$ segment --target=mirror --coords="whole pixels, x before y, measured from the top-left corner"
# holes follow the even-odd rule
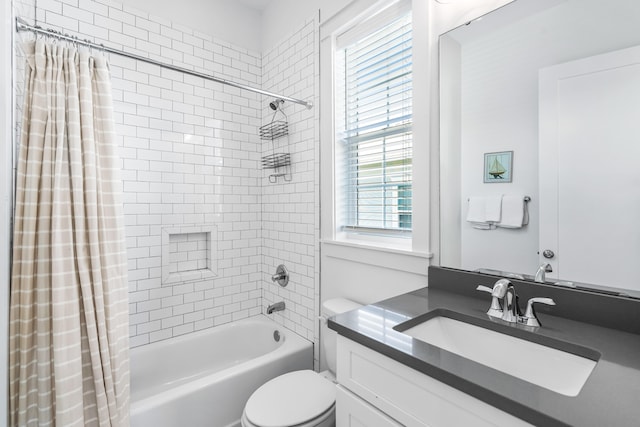
[[[640,298],[640,281],[634,265],[640,257],[640,30],[640,1],[632,0],[518,0],[440,36],[440,222],[440,257],[442,266],[533,279],[540,265],[549,263],[546,282]],[[502,217],[495,221],[496,202]]]

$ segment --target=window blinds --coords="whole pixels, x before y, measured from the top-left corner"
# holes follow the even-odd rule
[[[340,115],[343,162],[343,230],[353,230],[397,233],[410,232],[412,225],[412,45],[411,13],[404,13],[401,17],[344,48],[339,56],[340,60],[340,99],[344,99],[344,106],[338,109]]]

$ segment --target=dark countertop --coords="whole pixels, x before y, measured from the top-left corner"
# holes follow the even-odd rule
[[[542,313],[537,314],[543,326],[534,331],[504,323],[500,320],[490,320],[486,313],[490,303],[490,295],[478,298],[433,288],[421,289],[339,315],[329,320],[329,327],[348,338],[441,381],[519,418],[538,426],[640,426],[640,335]],[[566,343],[566,349],[577,346],[585,347],[594,355],[601,354],[597,364],[577,397],[569,397],[532,384],[415,339],[393,328],[435,310],[455,316],[490,329],[536,341],[542,344],[559,340]]]

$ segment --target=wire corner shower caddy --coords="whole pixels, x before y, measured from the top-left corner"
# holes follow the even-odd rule
[[[292,181],[291,166],[291,159],[288,134],[289,136],[287,116],[282,109],[283,99],[277,99],[268,104],[274,113],[270,122],[264,125],[259,128],[259,135],[261,140],[267,140],[271,141],[271,153],[262,157],[262,169],[272,169],[275,171],[268,175],[269,183],[277,183],[278,178],[282,178],[287,182]],[[276,141],[287,136],[286,147],[286,152],[276,151],[276,145],[280,145]],[[278,113],[283,117],[278,117]],[[284,150],[284,147],[279,148]]]

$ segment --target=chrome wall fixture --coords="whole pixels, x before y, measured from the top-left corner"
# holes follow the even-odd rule
[[[117,49],[112,48],[86,40],[83,40],[56,30],[43,28],[39,26],[30,25],[20,17],[16,17],[16,29],[18,32],[23,31],[29,31],[34,33],[52,37],[105,52],[122,56],[186,74],[234,87],[257,93],[274,98],[278,101],[286,101],[302,105],[311,109],[314,105],[310,102],[274,93],[250,86],[223,79],[207,74],[176,66]]]
[[[289,281],[289,273],[285,266],[282,264],[277,267],[276,274],[271,277],[273,278],[271,278],[273,282],[277,282],[280,286],[285,287],[286,287]]]
[[[281,302],[278,302],[268,306],[266,312],[267,314],[271,314],[278,311],[281,311],[285,310],[285,302],[283,301],[279,301]],[[274,340],[275,338],[275,333],[274,335]]]

